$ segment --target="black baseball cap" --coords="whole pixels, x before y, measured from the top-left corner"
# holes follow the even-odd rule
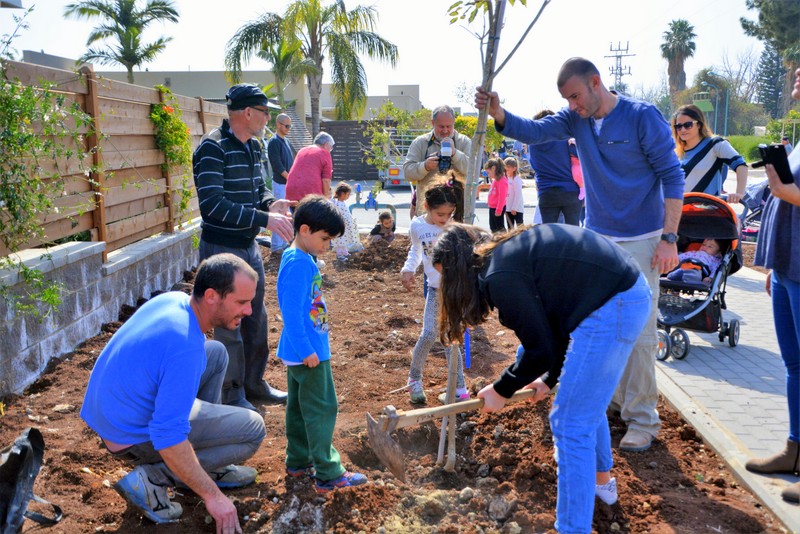
[[[271,109],[281,109],[279,106],[269,101],[267,97],[264,93],[257,85],[244,83],[232,86],[226,95],[226,104],[229,110],[240,110],[249,107],[262,106]]]

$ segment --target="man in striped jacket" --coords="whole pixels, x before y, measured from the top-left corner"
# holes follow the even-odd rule
[[[231,87],[226,96],[229,118],[204,138],[193,155],[193,173],[203,222],[199,250],[200,261],[216,254],[231,253],[245,260],[258,274],[259,279],[250,315],[243,318],[238,328],[232,330],[220,327],[215,328],[214,337],[225,345],[230,357],[222,391],[223,403],[256,410],[250,401],[261,400],[277,403],[286,403],[286,393],[271,387],[263,378],[269,353],[267,338],[268,329],[266,308],[264,304],[264,273],[262,257],[254,237],[265,227],[288,242],[293,238],[293,230],[288,201],[275,199],[264,183],[261,171],[261,146],[257,139],[263,135],[263,130],[270,118],[269,107],[275,107],[256,85],[239,84]]]

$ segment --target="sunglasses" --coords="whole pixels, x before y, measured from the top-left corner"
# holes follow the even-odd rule
[[[292,124],[277,123],[279,124],[287,129],[291,129],[292,125]]]
[[[675,123],[674,127],[676,131],[680,131],[682,129],[690,130],[698,121],[688,121],[684,123]]]
[[[259,111],[265,115],[269,115],[270,113],[268,109],[257,107],[252,107],[251,105],[251,109],[255,109],[255,110]]]

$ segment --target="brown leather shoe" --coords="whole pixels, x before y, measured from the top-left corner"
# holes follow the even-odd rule
[[[780,473],[800,473],[800,443],[788,440],[784,450],[770,457],[753,459],[746,462],[745,466],[748,471],[767,474]]]
[[[620,442],[619,450],[631,452],[641,452],[649,449],[652,443],[654,436],[640,430],[629,428],[625,435]]]
[[[787,502],[796,503],[800,503],[800,482],[797,482],[784,489],[781,493],[782,498]]]

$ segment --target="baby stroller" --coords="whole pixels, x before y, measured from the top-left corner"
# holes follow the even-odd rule
[[[691,249],[705,239],[714,239],[730,246],[722,248],[723,258],[716,273],[711,273],[711,283],[660,280],[660,293],[658,305],[658,328],[659,344],[657,356],[660,361],[671,355],[674,359],[684,359],[689,352],[690,342],[685,330],[689,330],[708,333],[719,332],[719,341],[724,342],[727,336],[729,346],[734,347],[738,344],[741,323],[735,318],[729,322],[723,321],[722,310],[726,309],[725,296],[727,277],[741,269],[742,257],[739,242],[739,229],[737,215],[731,206],[719,198],[703,193],[685,193],[679,232],[678,247],[679,253]]]
[[[741,237],[742,241],[754,241],[757,237],[760,229],[761,217],[766,201],[770,194],[770,190],[767,179],[760,182],[748,185],[744,196],[742,199],[743,209],[739,217],[741,229]]]

